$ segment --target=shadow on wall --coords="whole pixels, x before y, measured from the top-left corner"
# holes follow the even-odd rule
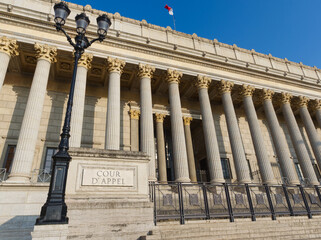
[[[21,240],[32,240],[31,233],[34,229],[34,225],[38,216],[39,215],[30,215],[20,216],[18,215],[8,220],[0,225],[0,239]]]

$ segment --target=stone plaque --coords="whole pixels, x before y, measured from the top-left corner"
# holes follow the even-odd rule
[[[292,195],[294,203],[297,204],[301,203],[301,200],[299,195],[297,194],[293,194],[293,197]]]
[[[221,195],[217,194],[213,194],[214,200],[214,205],[222,205],[222,200]]]
[[[317,199],[315,195],[311,193],[310,195],[309,193],[309,197],[311,204],[317,204],[317,202],[318,204]]]
[[[274,195],[275,197],[276,204],[283,204],[283,198],[281,194],[277,193]]]
[[[257,205],[264,205],[265,204],[264,199],[264,198],[263,194],[255,194],[256,198]]]
[[[190,194],[189,197],[189,202],[191,206],[199,206],[199,204],[198,195],[196,194]]]
[[[235,194],[235,201],[237,205],[240,204],[244,205],[242,204],[244,204],[243,194]]]
[[[83,169],[82,180],[82,185],[85,186],[103,186],[124,187],[130,187],[134,186],[134,170],[132,169],[100,168],[85,168]]]
[[[172,194],[167,194],[163,195],[163,206],[173,206],[173,201]]]

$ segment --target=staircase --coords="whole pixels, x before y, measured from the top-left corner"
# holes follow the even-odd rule
[[[148,235],[140,237],[143,240],[190,240],[194,239],[201,240],[238,240],[277,239],[321,239],[321,230],[320,226],[321,220],[321,216],[315,216],[311,219],[309,219],[305,216],[297,216],[293,217],[278,217],[277,220],[273,221],[269,218],[259,218],[253,222],[249,219],[237,219],[232,223],[227,220],[210,220],[186,221],[186,225],[181,225],[177,222],[160,222]]]

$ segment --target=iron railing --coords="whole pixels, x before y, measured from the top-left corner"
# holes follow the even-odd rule
[[[51,171],[49,171],[45,169],[34,169],[32,172],[31,178],[31,182],[34,183],[49,183],[51,178]]]
[[[6,168],[0,168],[0,182],[1,182],[5,181],[8,177],[8,173]]]
[[[185,224],[185,219],[202,219],[229,218],[232,223],[235,218],[242,217],[240,218],[248,217],[255,221],[256,217],[267,216],[274,220],[280,215],[285,216],[306,215],[310,218],[315,214],[321,214],[321,197],[320,190],[321,186],[305,186],[299,185],[295,186],[283,185],[238,184],[231,184],[227,183],[221,184],[196,183],[190,184],[172,182],[166,183],[151,182],[149,186],[150,188],[150,199],[154,204],[154,220],[155,226],[158,221],[173,219],[179,220],[181,224]]]

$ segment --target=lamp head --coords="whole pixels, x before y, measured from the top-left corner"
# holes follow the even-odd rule
[[[111,25],[111,21],[110,20],[106,14],[104,14],[98,17],[97,18],[97,24],[98,28],[97,33],[98,34],[100,38],[105,38],[106,35],[108,30]]]
[[[57,25],[59,25],[63,26],[65,24],[66,20],[70,13],[70,9],[69,9],[67,4],[64,2],[59,2],[54,5],[55,17],[55,19],[54,20]]]
[[[86,29],[88,26],[90,22],[89,18],[87,17],[85,13],[80,13],[82,14],[78,14],[75,18],[76,24],[77,29],[76,30],[78,34],[84,34],[86,33]]]

